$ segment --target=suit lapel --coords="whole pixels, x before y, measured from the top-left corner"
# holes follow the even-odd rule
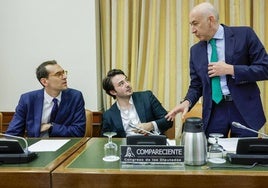
[[[235,41],[233,33],[230,29],[230,28],[223,25],[224,29],[225,41],[225,62],[227,62],[229,64],[233,64],[232,62],[232,58],[234,53],[234,49]]]
[[[200,44],[200,52],[196,53],[201,55],[198,56],[199,60],[196,62],[200,62],[201,69],[200,67],[199,71],[200,70],[204,71],[204,74],[203,74],[205,77],[207,82],[210,84],[210,79],[208,75],[208,65],[209,61],[208,63],[207,48],[207,42],[205,41],[201,41]]]
[[[146,122],[146,121],[145,112],[146,114],[143,104],[143,97],[142,99],[137,97],[136,93],[134,92],[132,96],[134,105],[135,105],[136,110],[138,115],[141,122]],[[141,98],[141,95],[140,96]]]
[[[55,118],[55,122],[57,122],[59,117],[65,117],[66,111],[68,108],[68,104],[70,103],[66,102],[70,99],[68,99],[68,95],[66,95],[66,92],[69,90],[67,89],[68,90],[63,90],[62,93],[61,97],[61,101],[59,105],[58,111]]]
[[[116,103],[114,103],[111,107],[111,116],[113,120],[113,122],[119,122],[121,123],[116,123],[114,124],[117,130],[124,130],[124,129],[121,117],[120,110],[118,108]]]

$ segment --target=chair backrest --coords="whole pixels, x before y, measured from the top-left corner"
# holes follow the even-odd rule
[[[196,103],[195,106],[191,109],[192,110],[188,112],[185,116],[183,121],[183,123],[185,119],[189,117],[197,117],[202,118],[202,103],[198,103],[200,102]]]
[[[194,107],[187,113],[182,121],[183,124],[185,120],[185,119],[189,117],[198,117],[202,118],[202,103],[198,102],[199,103],[196,103]],[[165,132],[165,134],[167,137],[167,138],[171,139],[175,139],[176,135],[176,124],[174,119],[173,126]],[[180,127],[178,131],[179,131],[178,135],[176,136],[181,136],[181,133],[179,132],[182,132],[182,127]]]
[[[176,128],[175,123],[175,119],[173,122],[173,126],[170,128],[164,133],[168,139],[175,139],[175,126]]]
[[[86,128],[85,135],[83,136],[88,137],[92,137],[93,133],[93,124],[92,126],[93,122],[93,112],[87,109],[85,109],[86,117]]]
[[[184,123],[187,118],[193,117],[197,117],[202,118],[202,103],[198,102],[199,103],[196,103],[194,107],[184,116],[184,119],[182,119],[182,125],[179,131],[180,131],[180,132],[182,135]]]
[[[2,113],[0,111],[0,133],[2,133],[2,129],[3,117]]]

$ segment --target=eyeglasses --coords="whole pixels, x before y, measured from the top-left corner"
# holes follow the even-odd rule
[[[50,76],[54,76],[59,78],[63,78],[63,76],[67,76],[68,72],[67,70],[64,70],[60,71]]]

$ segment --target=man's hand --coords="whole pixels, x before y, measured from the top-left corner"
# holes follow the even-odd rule
[[[154,127],[153,126],[152,122],[147,122],[149,123],[141,123],[135,126],[141,129],[145,130],[149,132],[153,130]],[[144,131],[140,130],[137,129],[133,132],[143,134],[148,134]]]
[[[186,100],[171,110],[165,117],[168,121],[173,121],[175,120],[175,116],[179,113],[182,113],[182,119],[184,119],[184,117],[188,111],[189,110],[189,106],[190,104],[188,100]]]
[[[228,64],[223,61],[218,61],[220,62],[213,63],[209,63],[208,66],[208,73],[209,77],[212,77],[226,75],[230,75],[234,76],[234,70],[233,65]]]
[[[50,123],[43,123],[45,124],[41,124],[41,128],[40,132],[44,132],[49,130],[48,129],[52,126]]]

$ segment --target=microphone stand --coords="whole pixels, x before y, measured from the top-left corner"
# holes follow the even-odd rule
[[[26,139],[22,137],[16,136],[11,135],[7,134],[0,133],[1,137],[2,136],[18,139],[23,140],[25,144],[25,150],[24,148],[25,152],[29,153],[28,152],[28,143]]]
[[[238,128],[244,129],[250,131],[261,135],[265,137],[268,137],[268,135],[266,134],[255,130],[247,127],[237,122],[232,122],[232,125]]]

